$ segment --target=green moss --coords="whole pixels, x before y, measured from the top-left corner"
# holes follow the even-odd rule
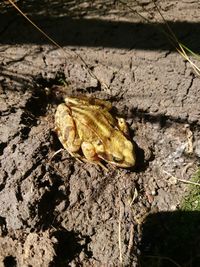
[[[200,186],[196,185],[190,185],[189,190],[189,192],[185,198],[184,198],[180,207],[181,210],[188,211],[200,211]],[[200,185],[200,169],[198,169],[198,170],[193,176],[191,180],[192,182],[199,183]]]

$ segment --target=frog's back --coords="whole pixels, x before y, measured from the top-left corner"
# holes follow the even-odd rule
[[[80,108],[78,107],[73,107],[72,110],[72,115],[76,122],[77,128],[77,129],[84,140],[99,139],[103,142],[107,138],[111,137],[113,131],[116,124],[115,120],[107,110],[102,110],[97,106],[81,106]]]

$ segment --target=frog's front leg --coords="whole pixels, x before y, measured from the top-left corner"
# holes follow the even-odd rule
[[[88,142],[83,142],[81,146],[83,154],[85,157],[85,159],[82,158],[82,160],[88,162],[99,165],[101,168],[107,171],[108,169],[102,164],[100,160],[101,160],[98,156],[96,152],[95,148],[93,144]]]
[[[96,162],[100,161],[100,160],[96,152],[95,148],[93,144],[88,142],[83,142],[81,145],[81,147],[83,154],[88,161],[92,162]]]
[[[81,141],[77,133],[76,125],[74,120],[71,114],[70,108],[69,108],[64,104],[60,104],[57,109],[55,116],[55,130],[57,133],[59,139],[63,146],[69,153],[74,155],[79,150],[81,146]]]

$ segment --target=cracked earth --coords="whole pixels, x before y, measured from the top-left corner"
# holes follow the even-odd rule
[[[164,251],[160,239],[165,240],[173,231],[164,223],[171,218],[177,222],[177,213],[188,190],[187,184],[173,182],[170,175],[188,180],[198,167],[200,154],[200,79],[189,64],[180,56],[159,29],[163,24],[162,20],[155,26],[152,22],[160,17],[152,1],[140,1],[140,7],[136,4],[132,6],[149,19],[152,23],[145,22],[128,8],[113,1],[79,1],[57,2],[41,1],[35,4],[17,0],[18,5],[48,34],[64,48],[65,52],[52,45],[12,8],[5,4],[0,4],[0,123],[0,266],[4,267],[39,266],[43,267],[62,266],[156,266],[147,261],[148,255],[155,256],[155,247],[161,256],[175,260],[180,266],[199,266],[191,244],[184,243],[187,251],[177,253],[177,247],[168,254]],[[115,169],[108,166],[108,172],[94,165],[80,163],[64,151],[52,158],[53,154],[62,147],[54,131],[54,114],[57,106],[65,95],[76,95],[80,93],[110,100],[115,108],[118,115],[123,115],[130,127],[132,140],[136,143],[137,164],[134,170]],[[166,1],[157,1],[164,16],[182,42],[196,52],[200,52],[199,1]],[[199,214],[181,214],[182,221],[199,220]],[[172,261],[161,261],[159,266],[174,266]],[[155,220],[160,222],[160,235],[156,236],[157,225],[152,224]],[[91,76],[82,60],[83,59],[96,76]],[[190,260],[191,250],[196,261],[189,265]],[[199,248],[199,241],[195,239],[195,248]],[[179,257],[180,253],[186,257]]]

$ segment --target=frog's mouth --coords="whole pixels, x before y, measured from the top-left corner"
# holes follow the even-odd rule
[[[101,152],[99,153],[98,154],[99,158],[100,158],[105,161],[119,167],[125,168],[129,168],[134,166],[135,164],[136,163],[132,160],[131,162],[127,162],[124,158],[125,157],[118,158],[120,157],[113,156],[112,154],[108,154]]]

